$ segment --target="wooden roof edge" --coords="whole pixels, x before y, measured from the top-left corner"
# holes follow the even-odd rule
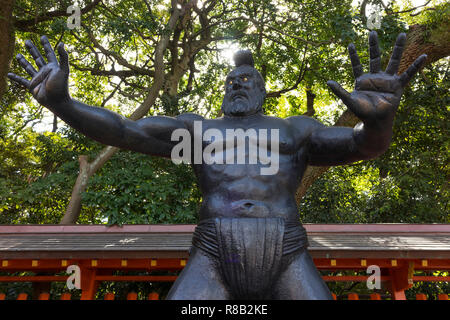
[[[10,233],[21,234],[48,233],[192,233],[197,225],[191,224],[165,224],[143,225],[83,225],[79,224],[63,225],[33,225],[0,225],[0,234]]]
[[[50,233],[146,233],[192,233],[197,225],[193,224],[165,224],[143,225],[86,225],[75,224],[71,225],[0,225],[0,234],[10,234],[8,233],[21,234]],[[423,233],[450,233],[450,224],[400,224],[394,223],[392,224],[303,224],[308,233],[378,233],[382,234],[391,233],[395,234],[402,233],[418,234]]]
[[[387,233],[434,233],[450,233],[450,224],[413,224],[391,223],[381,223],[379,224],[303,224],[308,233],[378,233],[382,234]]]

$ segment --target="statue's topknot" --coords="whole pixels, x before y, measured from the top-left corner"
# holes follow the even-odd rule
[[[236,67],[239,67],[243,65],[248,65],[252,67],[254,67],[254,62],[252,54],[250,50],[240,50],[235,53],[233,58],[235,63]]]

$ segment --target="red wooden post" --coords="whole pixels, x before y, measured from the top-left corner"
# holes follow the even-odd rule
[[[86,268],[81,268],[81,289],[82,291],[81,296],[81,300],[91,300],[95,299],[95,296],[98,285],[98,281],[95,280],[96,273],[96,269]]]
[[[114,293],[106,293],[104,297],[104,300],[114,300],[114,296],[115,297]]]
[[[5,300],[6,299],[6,295],[4,293],[0,293],[0,300]]]
[[[373,293],[370,295],[370,299],[373,300],[381,300],[381,298],[380,294],[376,293]]]
[[[128,293],[127,298],[127,300],[137,300],[137,293],[133,292],[129,292],[131,293]]]
[[[348,300],[359,300],[359,298],[358,294],[354,293],[349,293],[348,296]]]
[[[393,300],[406,300],[406,296],[404,292],[404,290],[397,290],[395,287],[391,289],[392,293],[392,296]]]
[[[449,298],[447,294],[438,294],[438,300],[449,300]]]
[[[69,293],[62,293],[60,297],[60,300],[71,300],[71,294]]]
[[[17,298],[17,300],[27,300],[28,296],[28,294],[24,293],[20,293]]]
[[[389,273],[391,278],[390,282],[391,290],[390,289],[392,296],[393,300],[406,300],[406,296],[404,290],[409,288],[408,277],[408,268],[402,267],[404,268],[401,268],[389,269]]]
[[[40,293],[38,297],[38,300],[49,300],[50,298],[50,294],[45,292],[41,293]]]
[[[333,293],[331,293],[333,298],[333,300],[337,300],[337,298],[335,294]]]
[[[157,292],[153,292],[148,295],[148,300],[159,300],[159,294]]]
[[[416,300],[427,300],[427,296],[426,295],[422,293],[418,293],[417,295],[416,293]]]

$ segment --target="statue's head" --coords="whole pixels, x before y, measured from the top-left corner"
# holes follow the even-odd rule
[[[222,110],[225,115],[236,116],[240,116],[251,115],[256,113],[262,111],[262,107],[266,94],[265,85],[264,80],[261,75],[254,67],[254,63],[252,55],[249,50],[239,50],[234,56],[236,68],[229,73],[226,79],[225,86],[225,94],[222,105]]]

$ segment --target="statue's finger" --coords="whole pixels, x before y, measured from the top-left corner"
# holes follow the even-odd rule
[[[64,43],[60,43],[57,47],[57,49],[60,59],[60,65],[61,69],[64,73],[69,74],[69,63],[68,54],[66,50],[64,48]]]
[[[43,68],[45,69],[41,69],[37,75],[30,81],[30,84],[29,89],[32,90],[43,81],[52,70],[49,68]]]
[[[27,80],[13,73],[9,73],[7,74],[8,78],[17,83],[29,89],[30,85],[30,81]]]
[[[423,54],[417,58],[405,72],[401,74],[400,79],[402,86],[406,86],[406,85],[412,78],[421,68],[425,62],[427,58],[427,54]]]
[[[23,55],[19,53],[19,54],[16,55],[16,59],[17,59],[19,63],[22,67],[29,75],[33,77],[37,72],[33,66],[27,61]]]
[[[39,69],[43,67],[46,63],[44,59],[39,51],[35,45],[30,40],[26,40],[25,43],[25,45],[28,50],[32,56],[36,63]]]
[[[350,44],[348,47],[348,50],[352,66],[352,68],[355,79],[359,77],[363,74],[363,70],[354,44]]]
[[[46,36],[42,36],[41,38],[41,42],[44,48],[44,50],[46,54],[48,62],[57,62],[57,59],[53,49],[50,44],[47,37]]]
[[[378,36],[376,31],[371,31],[369,35],[369,44],[370,64],[370,72],[372,73],[376,73],[380,71],[381,67],[381,61],[380,52],[378,44]]]
[[[386,69],[386,73],[393,75],[397,73],[400,63],[402,55],[406,41],[406,34],[404,33],[400,33],[396,41],[391,58],[390,59],[388,65]]]
[[[334,81],[331,80],[327,82],[327,84],[336,96],[338,96],[346,105],[350,104],[351,100],[351,96],[349,92],[344,89],[341,85]]]

